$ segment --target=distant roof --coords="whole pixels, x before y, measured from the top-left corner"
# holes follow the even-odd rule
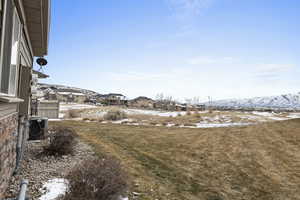
[[[85,94],[81,93],[76,92],[78,93],[74,92],[57,92],[57,94],[65,95],[69,95],[80,96],[85,96]]]
[[[115,96],[126,97],[124,95],[116,93],[108,93],[110,94],[104,94],[99,96],[102,97],[106,97]]]
[[[38,78],[47,78],[50,76],[48,75],[43,73],[35,70],[33,70],[33,74],[39,75],[38,76]]]
[[[150,101],[154,101],[154,100],[148,97],[144,96],[140,96],[131,100],[134,101],[145,100]]]
[[[125,96],[123,94],[115,93],[110,93],[107,95],[112,96]]]

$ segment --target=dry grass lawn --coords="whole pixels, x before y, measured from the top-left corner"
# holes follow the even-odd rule
[[[273,122],[245,127],[216,128],[204,129],[174,128],[148,126],[132,126],[116,124],[103,124],[96,122],[89,123],[74,121],[51,122],[51,125],[74,127],[82,139],[92,145],[98,154],[109,154],[119,158],[133,180],[133,186],[131,190],[138,193],[138,199],[148,200],[159,199],[195,200],[275,200],[300,199],[300,119],[287,121]]]

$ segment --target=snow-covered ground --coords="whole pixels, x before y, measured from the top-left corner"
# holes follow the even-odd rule
[[[58,178],[54,178],[56,179],[52,179],[46,182],[40,190],[43,194],[39,199],[40,200],[54,200],[60,196],[65,194],[65,193],[67,189],[68,182],[66,179]]]

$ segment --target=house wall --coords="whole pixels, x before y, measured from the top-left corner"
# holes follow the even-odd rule
[[[33,57],[32,52],[30,47],[28,35],[25,33],[27,28],[28,27],[24,26],[20,33],[20,42],[18,54],[19,61],[17,66],[16,75],[16,84],[18,80],[16,96],[10,96],[10,101],[2,100],[0,102],[0,199],[3,199],[6,188],[7,189],[10,179],[16,168],[18,163],[20,163],[22,155],[26,147],[25,140],[26,142],[26,135],[29,131],[23,127],[25,127],[25,123],[20,123],[20,115],[24,115],[22,119],[28,118],[28,114],[30,97],[30,92],[27,87],[24,87],[25,82],[21,82],[22,78],[24,78],[20,70],[21,66],[27,67],[30,73],[32,67]],[[24,8],[18,3],[22,1],[13,1],[16,7],[21,9],[17,9],[21,22],[24,22],[25,17],[22,12],[18,12]],[[1,49],[4,52],[10,51],[12,50],[6,46]],[[26,82],[27,86],[30,86],[30,76]],[[16,103],[18,98],[21,98],[25,101]],[[6,95],[1,94],[1,98],[3,96],[5,97]],[[17,148],[18,139],[19,139],[19,144]],[[9,24],[9,28],[13,24]],[[0,62],[0,70],[2,66]],[[5,102],[12,102],[10,103],[3,103]],[[1,38],[2,36],[0,31],[0,33]]]
[[[11,114],[0,117],[0,128],[1,126],[0,133],[0,199],[2,199],[5,191],[7,187],[11,176],[16,166],[16,146],[17,140],[18,118],[18,114],[15,112],[11,113]],[[7,109],[3,112],[7,112],[10,110],[8,109]],[[1,106],[3,110],[3,105],[1,105]],[[15,107],[16,109],[16,104]],[[7,106],[10,107],[12,106]]]

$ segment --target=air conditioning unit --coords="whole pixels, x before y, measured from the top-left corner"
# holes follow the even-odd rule
[[[47,132],[48,128],[48,118],[38,117],[31,117],[30,121],[28,122],[30,123],[29,128],[29,139],[27,140],[40,140],[44,139],[45,136]]]

